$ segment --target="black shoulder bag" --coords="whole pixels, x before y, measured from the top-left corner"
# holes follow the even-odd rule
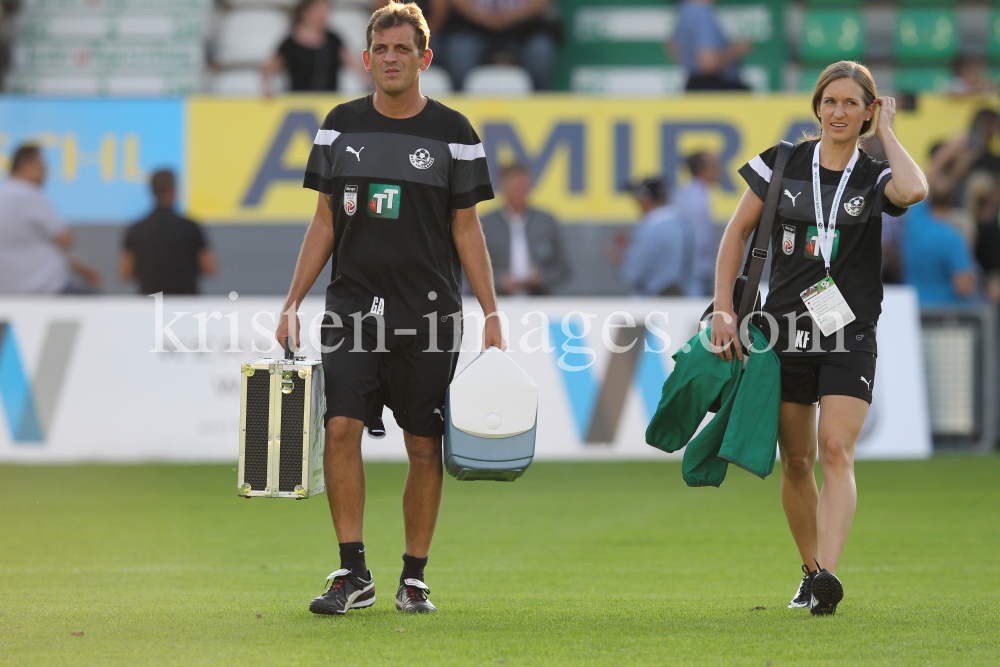
[[[763,268],[769,253],[768,249],[782,189],[783,172],[793,145],[785,141],[779,141],[778,150],[761,217],[751,239],[749,252],[747,253],[743,268],[734,285],[733,292],[733,309],[737,314],[737,332],[747,316],[760,309],[761,302],[760,293],[758,288]],[[714,300],[702,315],[701,321],[708,325],[715,310]]]

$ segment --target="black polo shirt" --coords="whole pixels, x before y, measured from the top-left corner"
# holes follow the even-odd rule
[[[199,270],[198,255],[207,245],[205,234],[198,224],[177,214],[170,208],[156,208],[149,216],[129,227],[125,235],[124,248],[134,254],[135,274],[139,282],[139,292],[143,294],[153,294],[161,291],[165,294],[197,294]]]
[[[813,198],[812,163],[817,140],[801,142],[794,147],[786,165],[781,186],[782,191],[771,238],[772,259],[768,294],[763,310],[775,318],[779,333],[774,349],[780,354],[834,351],[838,333],[822,337],[799,294],[826,276],[825,264],[819,248]],[[884,196],[885,186],[892,178],[889,162],[876,160],[862,150],[843,193],[837,218],[830,273],[857,318],[843,329],[844,349],[877,352],[875,331],[883,297],[881,274],[881,249],[882,213],[900,217],[907,209],[895,205]],[[741,166],[739,172],[760,200],[765,200],[777,152],[776,145]],[[831,205],[843,172],[820,168],[821,197],[825,222],[829,222]],[[809,336],[794,335],[789,345],[789,333],[808,329]],[[796,325],[790,328],[789,319],[794,318]],[[814,337],[819,337],[818,351]]]
[[[421,113],[406,119],[391,119],[374,110],[371,96],[336,106],[327,117],[317,135],[305,172],[304,186],[326,194],[334,219],[333,271],[327,291],[327,310],[343,315],[374,312],[383,316],[387,327],[429,331],[428,315],[437,319],[440,331],[453,330],[455,319],[448,316],[461,310],[461,264],[452,236],[453,210],[469,208],[494,197],[482,143],[465,116],[430,98]]]

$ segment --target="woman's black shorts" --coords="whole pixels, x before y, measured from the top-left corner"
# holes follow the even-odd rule
[[[840,395],[856,397],[871,403],[876,369],[876,357],[874,353],[859,351],[846,351],[810,355],[802,354],[779,355],[781,367],[781,401],[813,405],[824,395]]]

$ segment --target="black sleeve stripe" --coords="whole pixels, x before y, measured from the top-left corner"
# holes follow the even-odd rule
[[[325,194],[332,194],[332,183],[331,179],[322,177],[322,176],[314,172],[305,172],[303,187],[305,188],[312,189]]]
[[[453,195],[451,198],[451,207],[454,209],[463,209],[470,208],[483,201],[494,199],[495,196],[491,185],[481,185],[469,192]]]

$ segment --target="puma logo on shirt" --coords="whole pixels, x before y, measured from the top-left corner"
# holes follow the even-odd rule
[[[796,203],[796,198],[801,195],[801,191],[794,196],[792,196],[789,190],[785,188],[784,193],[784,195],[791,199],[794,207]]]
[[[865,383],[868,388],[869,393],[871,390],[871,381],[866,379],[863,375],[862,377],[861,375],[860,380]]]
[[[353,154],[357,157],[358,161],[359,163],[360,161],[360,153],[363,149],[364,151],[364,146],[360,147],[362,148],[358,150],[353,149],[350,145],[346,147],[347,152],[349,152]]]

